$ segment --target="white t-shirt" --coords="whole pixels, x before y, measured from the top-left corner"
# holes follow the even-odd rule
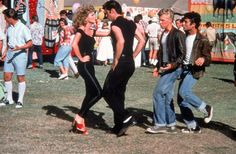
[[[12,25],[9,26],[7,30],[8,46],[10,48],[15,48],[15,46],[20,46],[25,45],[28,41],[32,40],[31,37],[30,31],[28,27],[21,22],[19,20],[14,26]]]
[[[148,25],[146,29],[146,33],[148,33],[148,36],[151,38],[157,38],[157,37],[161,30],[161,28],[159,24],[155,22],[152,22],[152,23]]]
[[[196,37],[196,34],[192,35],[188,35],[186,38],[186,56],[184,62],[185,65],[193,63],[192,62],[191,56],[192,52],[193,44]]]

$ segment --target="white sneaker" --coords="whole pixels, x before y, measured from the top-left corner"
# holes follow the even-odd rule
[[[0,103],[0,107],[6,106],[6,103],[2,103],[4,102]]]
[[[151,59],[150,64],[153,65],[154,61],[154,59]]]
[[[206,108],[207,114],[204,118],[204,122],[207,123],[208,123],[212,120],[213,114],[213,107],[209,105],[206,105]]]
[[[201,128],[198,126],[195,127],[197,128],[185,128],[181,130],[182,133],[189,134],[193,134],[193,133],[197,134],[201,133]]]
[[[62,80],[68,77],[68,75],[66,74],[61,74],[59,78],[57,79]]]
[[[0,104],[0,107],[8,105],[14,104],[14,101],[3,100]]]
[[[33,67],[34,66],[30,65],[26,68],[28,69],[32,69]]]
[[[156,66],[156,64],[159,62],[157,61],[159,60],[155,59],[152,64]]]
[[[146,129],[147,134],[148,133],[155,134],[163,134],[168,133],[168,129],[166,127],[162,127],[154,126],[152,127],[150,127]]]
[[[15,108],[18,109],[23,107],[23,103],[19,102],[17,102]]]

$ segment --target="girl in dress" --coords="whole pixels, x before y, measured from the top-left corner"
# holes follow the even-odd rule
[[[99,45],[97,49],[97,60],[101,61],[102,63],[103,61],[103,65],[107,65],[108,64],[108,60],[112,60],[113,58],[113,49],[112,45],[111,38],[110,36],[105,36],[107,37],[101,37],[100,40]],[[108,22],[103,22],[102,29],[99,31],[104,32],[108,32],[110,31]]]

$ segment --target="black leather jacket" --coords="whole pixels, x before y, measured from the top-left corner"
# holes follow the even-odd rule
[[[167,37],[167,46],[168,60],[170,64],[171,62],[173,69],[171,70],[174,70],[180,66],[183,62],[184,57],[186,53],[186,51],[185,38],[186,38],[184,33],[177,29],[173,27],[172,28]],[[160,44],[160,49],[158,53],[158,61],[157,66],[158,70],[162,65],[163,67],[163,48],[161,42]],[[160,39],[161,40],[163,36],[163,32]]]

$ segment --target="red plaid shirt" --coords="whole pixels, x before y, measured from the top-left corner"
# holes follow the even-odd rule
[[[60,36],[60,45],[65,45],[70,46],[71,42],[71,34],[72,36],[71,31],[69,26],[65,26],[67,27],[63,27],[65,28],[61,31]]]

